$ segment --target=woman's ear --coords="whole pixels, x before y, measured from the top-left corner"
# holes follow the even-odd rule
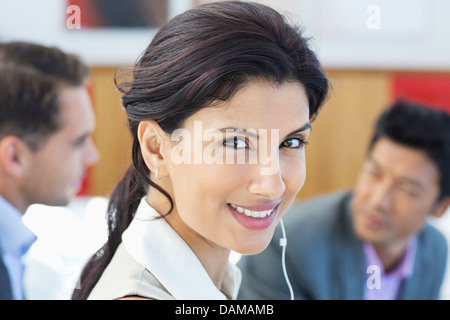
[[[442,216],[450,207],[450,196],[446,196],[437,203],[434,211],[433,212],[433,216],[438,218]]]
[[[164,137],[164,133],[156,121],[152,120],[146,121],[141,121],[139,125],[137,133],[142,155],[145,162],[150,171],[155,172],[158,168],[158,173],[160,176],[165,174],[165,168],[166,160],[162,152],[162,145]]]
[[[5,137],[0,140],[0,165],[3,171],[8,175],[15,177],[20,177],[25,173],[27,166],[29,154],[31,153],[31,151],[24,141],[17,137],[12,135],[10,135]]]

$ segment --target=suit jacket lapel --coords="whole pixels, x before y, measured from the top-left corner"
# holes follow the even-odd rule
[[[402,282],[399,293],[398,300],[417,300],[422,290],[428,291],[428,285],[431,284],[432,280],[430,276],[430,270],[433,270],[433,267],[429,265],[429,261],[433,261],[433,258],[429,256],[429,252],[424,248],[423,249],[422,244],[418,238],[414,262],[414,267],[413,274]]]
[[[9,275],[4,264],[1,254],[1,250],[0,253],[0,300],[13,300],[11,286],[10,282]]]
[[[347,300],[362,300],[364,297],[364,287],[366,279],[365,274],[366,268],[364,254],[361,242],[357,238],[353,230],[352,223],[351,202],[352,196],[350,193],[342,203],[341,216],[342,226],[338,229],[342,231],[338,236],[337,243],[336,257],[339,262],[339,276],[338,283],[340,283],[344,296],[338,298],[340,299]]]

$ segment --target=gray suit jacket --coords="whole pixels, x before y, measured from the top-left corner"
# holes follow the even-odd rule
[[[0,300],[11,300],[13,299],[12,294],[10,282],[9,275],[3,261],[2,256],[1,249],[0,251]]]
[[[358,300],[363,299],[367,275],[365,258],[362,243],[356,236],[352,228],[351,204],[352,192],[337,192],[294,205],[283,218],[287,236],[286,263],[287,272],[295,294],[295,299],[332,300]],[[439,299],[439,294],[445,271],[447,258],[447,243],[443,235],[433,226],[427,224],[418,235],[417,248],[413,275],[402,283],[399,299],[403,300],[428,299]],[[242,256],[238,264],[242,272],[242,283],[238,299],[290,299],[289,290],[283,275],[281,259],[282,251],[278,241],[281,237],[281,229],[278,225],[273,238],[267,249],[256,255]]]

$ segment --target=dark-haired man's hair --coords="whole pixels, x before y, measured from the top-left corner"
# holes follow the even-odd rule
[[[376,124],[374,133],[369,146],[370,151],[380,138],[387,138],[397,143],[420,150],[426,153],[430,159],[434,162],[439,170],[440,178],[440,187],[441,191],[439,199],[450,195],[450,114],[444,111],[433,108],[427,105],[400,99],[386,109],[379,118]]]

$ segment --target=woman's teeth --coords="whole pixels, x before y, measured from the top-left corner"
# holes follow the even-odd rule
[[[242,208],[233,204],[230,204],[232,208],[239,212],[239,213],[243,213],[244,215],[249,216],[255,218],[264,218],[270,215],[273,211],[273,209],[264,211],[254,211]]]

